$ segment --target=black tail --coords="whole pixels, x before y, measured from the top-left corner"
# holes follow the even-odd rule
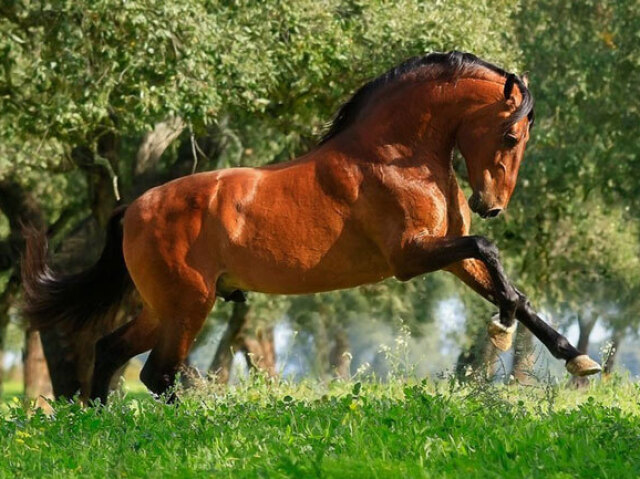
[[[119,207],[113,214],[108,223],[105,247],[98,261],[86,271],[71,275],[62,275],[52,271],[48,264],[48,245],[46,235],[43,231],[25,228],[24,232],[26,247],[21,266],[24,299],[22,310],[24,317],[29,320],[31,327],[35,329],[46,329],[59,325],[68,330],[74,330],[97,321],[119,305],[133,285],[125,264],[122,248],[123,235],[121,221],[127,207]]]

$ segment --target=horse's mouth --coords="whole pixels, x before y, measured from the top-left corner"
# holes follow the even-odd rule
[[[504,210],[501,208],[492,208],[487,211],[482,213],[477,213],[484,219],[488,219],[497,217]]]
[[[494,218],[498,216],[504,209],[500,207],[489,206],[482,200],[480,195],[473,193],[470,197],[468,201],[469,206],[472,212],[478,214],[481,218],[486,219]]]

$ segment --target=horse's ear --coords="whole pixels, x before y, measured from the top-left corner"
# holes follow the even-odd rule
[[[521,79],[524,85],[528,88],[529,79],[529,75],[528,72],[525,72],[521,75]]]
[[[505,99],[509,99],[511,96],[516,79],[516,75],[512,73],[508,73],[504,87],[504,93]]]

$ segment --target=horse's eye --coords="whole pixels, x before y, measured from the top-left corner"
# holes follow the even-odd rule
[[[504,137],[504,143],[508,148],[512,148],[516,146],[517,145],[519,141],[518,137],[513,134],[509,133],[507,133]]]

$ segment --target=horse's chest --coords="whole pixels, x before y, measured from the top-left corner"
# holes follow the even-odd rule
[[[402,200],[404,207],[404,211],[406,219],[406,228],[419,230],[431,236],[444,236],[447,232],[449,221],[448,205],[446,196],[443,192],[436,184],[425,182],[407,186],[404,190]]]
[[[394,222],[399,220],[406,234],[417,232],[431,236],[444,236],[447,232],[449,220],[449,201],[447,176],[446,172],[421,166],[413,168],[386,166],[375,173],[379,180],[383,193],[377,197],[380,203],[380,207],[394,217],[390,219]]]

